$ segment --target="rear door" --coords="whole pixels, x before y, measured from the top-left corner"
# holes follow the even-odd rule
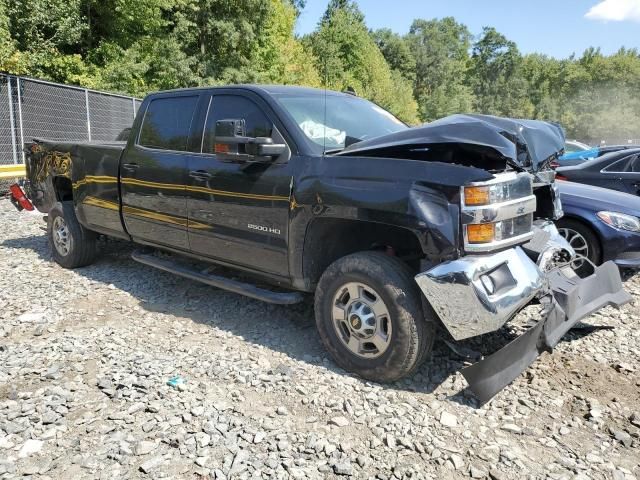
[[[603,184],[604,188],[609,188],[636,195],[640,195],[640,155],[636,154],[631,154],[615,162],[606,168],[602,170]]]
[[[627,166],[625,171],[620,174],[627,192],[636,195],[640,195],[640,154],[636,154],[629,157]]]
[[[120,170],[123,219],[128,233],[137,241],[163,245],[182,250],[188,250],[187,219],[187,196],[186,192],[189,139],[199,97],[197,92],[162,94],[155,96],[147,104],[138,137],[130,143],[124,154]]]
[[[226,159],[224,155],[215,153],[225,151],[228,147],[215,138],[215,126],[217,121],[235,119],[244,121],[247,137],[273,137],[275,143],[286,143],[276,125],[275,115],[257,94],[247,93],[215,93],[202,102],[207,103],[201,149],[202,154],[190,156],[188,167],[188,195],[189,240],[192,252],[221,261],[280,276],[288,276],[287,244],[289,216],[289,205],[292,177],[289,161],[290,151],[267,163],[254,163]]]

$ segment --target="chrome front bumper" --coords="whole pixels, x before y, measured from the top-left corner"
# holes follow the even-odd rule
[[[459,340],[479,335],[497,330],[533,299],[544,286],[544,276],[537,266],[519,246],[491,255],[472,255],[438,265],[430,270],[416,276],[415,280],[453,338]]]
[[[621,306],[632,298],[623,289],[618,269],[612,261],[596,268],[593,275],[584,279],[578,278],[570,267],[558,263],[558,255],[566,260],[573,257],[573,251],[550,223],[537,224],[535,236],[528,244],[489,255],[472,255],[441,264],[415,277],[417,283],[451,335],[457,340],[468,338],[497,330],[536,297],[544,307],[543,320],[494,354],[462,371],[472,390],[481,401],[486,401],[511,382],[534,361],[541,352],[551,350],[576,322],[607,305]]]
[[[558,233],[556,228],[551,221],[536,224],[532,240],[521,247],[516,247],[493,254],[477,255],[469,255],[456,260],[443,263],[415,277],[416,282],[454,339],[461,340],[497,330],[537,296],[544,293],[548,286],[545,271],[553,266],[553,260],[558,252],[564,251],[568,257],[573,257],[575,253],[572,248]],[[532,261],[523,248],[536,258],[536,262]]]

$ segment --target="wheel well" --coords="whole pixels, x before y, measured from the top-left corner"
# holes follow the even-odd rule
[[[69,201],[73,199],[73,190],[72,183],[70,179],[65,177],[53,177],[53,183],[54,189],[57,201]]]
[[[374,250],[385,250],[401,259],[417,272],[419,265],[419,261],[424,255],[419,240],[413,232],[404,228],[371,222],[352,220],[323,218],[325,219],[314,219],[307,228],[303,253],[303,276],[314,286],[326,268],[332,263],[340,258],[355,252]]]
[[[561,219],[557,221],[557,225],[562,224],[562,220],[567,220],[572,221],[581,225],[592,233],[597,241],[600,251],[600,256],[599,260],[602,261],[603,251],[603,242],[601,237],[598,231],[591,226],[587,221],[580,217],[572,215],[565,214]]]

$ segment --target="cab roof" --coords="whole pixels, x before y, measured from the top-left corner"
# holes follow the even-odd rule
[[[348,97],[352,98],[355,95],[348,93],[344,93],[331,90],[318,88],[287,85],[274,85],[252,84],[231,84],[233,85],[192,87],[166,90],[155,92],[148,95],[171,93],[172,92],[183,92],[209,90],[238,89],[253,91],[257,93],[265,93],[271,95],[278,95],[289,94],[303,96],[316,96],[327,95]]]

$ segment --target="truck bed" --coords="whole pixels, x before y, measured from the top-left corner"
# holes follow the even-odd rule
[[[35,199],[34,203],[38,210],[46,213],[57,200],[53,182],[68,181],[68,187],[76,202],[78,216],[82,223],[95,231],[121,237],[126,237],[121,220],[118,182],[120,158],[126,145],[124,141],[100,142],[74,142],[37,139],[27,144],[26,148],[31,150],[27,163],[28,178],[31,182],[31,198]]]

